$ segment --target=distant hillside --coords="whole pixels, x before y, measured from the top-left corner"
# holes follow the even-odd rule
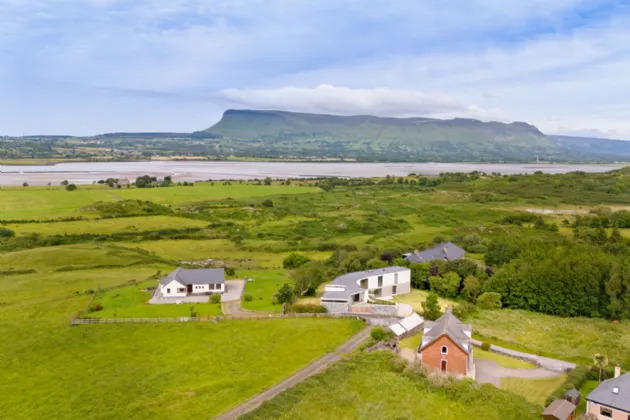
[[[560,148],[574,151],[582,153],[586,155],[603,156],[611,156],[616,157],[620,160],[630,158],[630,141],[595,138],[564,136],[549,135],[549,138]]]
[[[546,136],[532,125],[520,122],[508,124],[497,122],[483,122],[471,119],[440,120],[425,118],[387,118],[371,116],[343,116],[297,113],[278,111],[227,110],[219,122],[201,133],[220,139],[223,145],[229,145],[236,150],[247,150],[251,156],[342,157],[369,160],[437,161],[530,161],[536,158],[550,160],[610,160],[614,154],[611,147],[602,151],[594,147],[589,149],[586,142],[577,141],[573,142],[566,138]]]

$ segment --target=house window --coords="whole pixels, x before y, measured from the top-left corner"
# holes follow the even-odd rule
[[[368,279],[363,279],[361,280],[360,281],[360,286],[365,289],[369,288],[368,287]]]
[[[613,416],[613,412],[611,409],[603,407],[600,407],[600,414],[605,417],[612,418]]]
[[[170,294],[171,293],[171,289],[169,288],[167,288],[167,294]]]
[[[211,290],[215,290],[215,284],[209,284],[209,289]]]
[[[394,280],[394,284],[397,285],[398,283],[398,273],[395,273]]]
[[[378,287],[382,287],[383,285],[383,276],[378,276]]]
[[[393,286],[392,287],[392,294],[396,294],[397,292],[397,286],[395,285]]]
[[[448,354],[448,347],[446,346],[442,346],[441,349],[441,354],[445,355]]]
[[[178,288],[177,291],[181,293],[186,292],[186,289],[184,288]]]

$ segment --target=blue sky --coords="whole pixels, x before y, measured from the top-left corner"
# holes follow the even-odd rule
[[[0,134],[69,134],[82,135],[116,131],[192,131],[206,128],[218,120],[225,108],[257,108],[317,112],[395,116],[467,117],[485,120],[527,121],[548,132],[630,139],[630,0],[334,0],[0,0]]]

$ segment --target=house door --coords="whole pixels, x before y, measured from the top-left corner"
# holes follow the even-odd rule
[[[192,285],[187,285],[187,293],[192,293],[193,289],[192,290]]]
[[[447,364],[448,364],[447,360],[441,360],[441,372],[443,373],[447,373],[448,369],[447,368]]]

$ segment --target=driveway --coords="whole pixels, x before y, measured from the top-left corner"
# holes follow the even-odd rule
[[[505,378],[509,377],[513,378],[532,379],[541,379],[561,376],[562,373],[548,370],[543,368],[529,369],[519,369],[507,368],[499,366],[496,361],[481,359],[475,359],[476,381],[482,383],[490,383],[500,388],[501,383],[501,378]]]
[[[227,280],[225,282],[227,290],[221,297],[221,301],[224,302],[236,301],[240,301],[242,295],[244,290],[245,284],[245,280]]]
[[[209,296],[205,295],[195,296],[173,297],[163,297],[158,291],[149,301],[150,304],[173,304],[196,303],[209,303]]]

